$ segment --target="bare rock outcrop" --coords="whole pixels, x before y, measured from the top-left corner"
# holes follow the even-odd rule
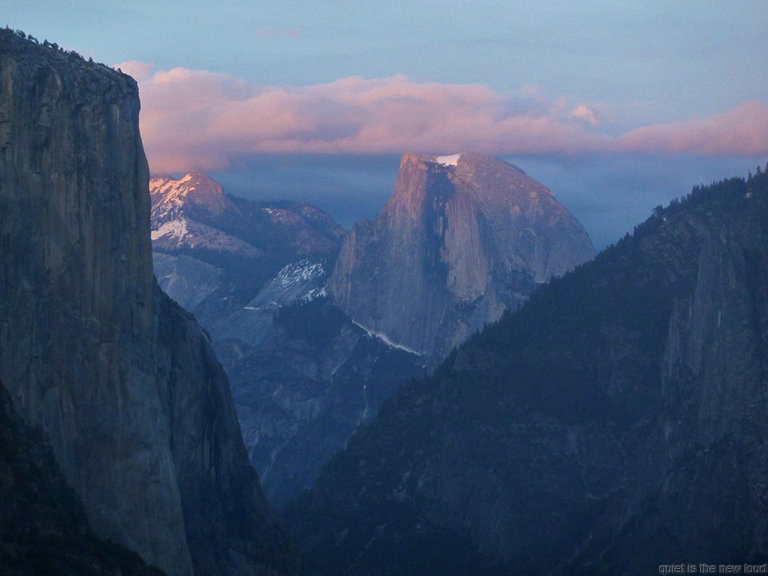
[[[515,309],[537,285],[593,257],[594,250],[585,229],[560,205],[549,190],[514,166],[493,158],[471,154],[436,156],[410,153],[403,156],[392,197],[376,220],[357,223],[344,242],[329,288],[338,305],[361,325],[425,356],[439,359],[487,323],[497,320],[505,309]]]

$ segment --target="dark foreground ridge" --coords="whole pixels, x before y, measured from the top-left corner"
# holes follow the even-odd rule
[[[148,170],[138,130],[139,101],[136,83],[127,76],[46,43],[39,44],[7,29],[0,31],[0,345],[0,376],[17,414],[50,445],[56,464],[83,508],[92,534],[129,548],[170,575],[237,574],[293,574],[300,571],[294,547],[268,507],[246,455],[227,381],[207,338],[191,317],[162,293],[154,281],[151,257]]]
[[[768,421],[765,417],[768,363],[768,176],[761,171],[747,179],[736,178],[695,190],[688,199],[659,209],[630,236],[573,272],[539,289],[517,313],[509,314],[451,355],[432,377],[405,385],[381,411],[378,419],[350,440],[348,447],[322,473],[315,488],[292,510],[291,523],[307,552],[308,570],[314,574],[427,575],[506,574],[656,574],[661,564],[760,564],[768,560]]]

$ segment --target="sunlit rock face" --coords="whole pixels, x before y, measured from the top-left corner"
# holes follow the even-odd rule
[[[362,325],[386,336],[389,340],[428,357],[440,358],[487,323],[497,320],[505,309],[518,307],[535,286],[591,258],[594,251],[585,229],[558,203],[549,190],[513,166],[493,158],[471,154],[436,156],[404,154],[392,197],[376,220],[356,224],[344,243],[330,283],[330,291],[341,308]]]
[[[255,473],[248,464],[227,381],[206,337],[191,317],[159,291],[153,277],[150,240],[150,204],[147,166],[138,129],[139,102],[136,82],[119,72],[4,31],[0,32],[0,366],[0,379],[8,389],[15,407],[27,424],[42,430],[65,477],[83,504],[91,527],[97,535],[126,546],[171,575],[226,573],[260,574],[272,569],[288,574],[297,568],[291,546],[264,502]]]

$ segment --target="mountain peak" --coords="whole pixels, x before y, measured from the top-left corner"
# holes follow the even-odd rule
[[[515,308],[536,285],[591,258],[594,252],[586,231],[556,200],[547,188],[514,166],[496,158],[468,153],[441,155],[406,153],[402,158],[392,196],[377,220],[356,225],[346,240],[330,282],[330,290],[339,306],[358,322],[404,346],[440,358],[477,329],[499,317],[505,308]]]
[[[561,213],[562,209],[550,190],[515,166],[495,157],[472,153],[457,153],[446,155],[433,155],[409,152],[403,155],[393,193],[384,210],[395,218],[405,218],[416,221],[424,217],[424,211],[438,203],[447,201],[451,198],[463,205],[474,204],[487,219],[496,220],[499,214],[522,213],[543,215],[551,212]]]
[[[211,178],[203,172],[194,171],[177,180],[166,177],[155,177],[150,180],[150,190],[153,212],[162,211],[163,205],[169,210],[182,207],[190,204],[202,207],[215,214],[223,212],[229,204],[224,195],[222,185]]]
[[[219,194],[223,194],[223,189],[221,185],[205,173],[198,171],[193,171],[185,175],[181,180],[177,182],[184,183],[188,182],[193,186],[197,188],[210,189],[218,191]]]

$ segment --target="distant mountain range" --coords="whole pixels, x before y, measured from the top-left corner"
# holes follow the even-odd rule
[[[504,574],[658,574],[659,565],[701,562],[763,565],[768,559],[768,482],[768,421],[765,417],[768,359],[768,175],[760,171],[747,179],[736,178],[694,190],[688,198],[658,210],[634,232],[584,266],[539,288],[525,305],[471,339],[426,378],[406,384],[382,408],[377,419],[351,438],[346,449],[325,468],[312,491],[293,507],[288,519],[305,550],[309,574],[429,575]]]
[[[327,214],[308,204],[293,202],[255,202],[223,194],[222,187],[203,173],[192,173],[178,180],[155,177],[149,182],[153,208],[152,233],[154,266],[158,282],[168,294],[192,312],[211,335],[215,349],[228,374],[250,458],[258,472],[268,498],[279,507],[311,486],[322,465],[341,448],[357,426],[373,417],[382,401],[394,392],[401,382],[423,371],[419,358],[384,342],[358,326],[327,298],[327,283],[345,232]]]
[[[196,314],[212,333],[230,312],[237,311],[286,265],[304,259],[321,265],[335,260],[344,231],[327,214],[308,204],[293,202],[257,203],[224,194],[221,185],[202,173],[194,172],[179,180],[167,178],[152,178],[149,183],[152,206],[151,231],[155,272],[161,287],[186,308]]]
[[[487,157],[466,154],[442,158],[409,154],[404,157],[393,196],[376,222],[358,223],[348,235],[318,208],[294,202],[255,202],[225,195],[220,185],[199,172],[178,179],[151,179],[153,255],[158,281],[168,294],[192,312],[212,336],[215,349],[229,376],[248,451],[272,503],[280,507],[311,486],[322,465],[343,446],[357,427],[373,418],[381,405],[406,379],[420,375],[470,334],[499,317],[504,309],[517,307],[537,284],[590,258],[594,252],[584,229],[556,202],[548,190],[510,165]]]

